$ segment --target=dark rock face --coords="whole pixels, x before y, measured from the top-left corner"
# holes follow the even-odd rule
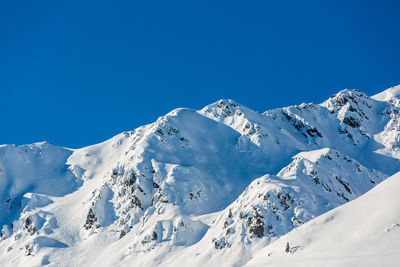
[[[36,228],[33,223],[31,219],[29,218],[30,217],[26,218],[24,226],[24,230],[25,228],[30,234],[31,235],[35,234],[36,230]]]
[[[357,128],[360,127],[360,124],[355,118],[351,117],[347,117],[343,119],[343,123],[348,125],[353,128]]]
[[[260,218],[256,218],[255,222],[250,226],[249,231],[250,234],[254,234],[256,237],[260,238],[264,236],[264,223]]]
[[[86,230],[93,228],[93,229],[98,228],[100,227],[97,221],[97,219],[91,207],[87,215],[86,221],[84,225],[85,229],[88,229]]]
[[[320,131],[317,130],[317,128],[310,125],[305,121],[303,121],[299,118],[290,115],[288,110],[283,110],[282,112],[285,118],[293,125],[296,130],[300,132],[303,137],[307,138],[317,136],[321,139],[323,137]]]
[[[120,239],[124,237],[126,234],[127,233],[123,230],[121,230],[120,233]]]

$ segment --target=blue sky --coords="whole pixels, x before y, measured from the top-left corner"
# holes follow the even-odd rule
[[[370,95],[400,83],[400,30],[399,1],[175,1],[55,1],[51,0],[25,1],[6,0],[0,2],[0,106],[1,122],[0,143],[24,144],[46,140],[58,145],[75,148],[101,142],[124,130],[128,130],[154,121],[160,116],[177,107],[200,108],[221,98],[231,98],[258,111],[305,102],[321,102],[337,91],[346,88],[358,88]]]

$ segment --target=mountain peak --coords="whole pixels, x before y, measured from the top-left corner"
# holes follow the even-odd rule
[[[331,149],[329,148],[321,148],[323,149],[319,149],[311,151],[307,151],[301,152],[294,156],[293,158],[303,158],[308,159],[308,160],[313,162],[317,162],[320,157],[325,156],[331,152]]]
[[[398,85],[393,87],[392,87],[381,92],[371,97],[372,98],[379,101],[388,101],[391,99],[395,98],[400,99],[400,85]]]
[[[380,102],[370,98],[360,91],[347,89],[339,92],[321,104],[304,104],[275,109],[260,113],[229,99],[222,99],[199,110],[178,108],[161,117],[155,122],[118,135],[105,142],[85,148],[70,150],[43,143],[20,146],[0,146],[0,222],[2,229],[0,240],[0,266],[25,266],[40,265],[41,259],[53,265],[80,265],[84,262],[104,266],[149,266],[224,265],[243,266],[253,254],[252,249],[268,243],[313,218],[361,195],[399,169],[400,156],[399,143],[399,110],[397,102]],[[397,90],[391,89],[389,93],[396,95]]]
[[[211,104],[206,106],[202,109],[201,108],[200,113],[214,119],[223,119],[236,115],[240,116],[243,114],[241,110],[243,107],[248,109],[235,101],[231,99],[221,99]]]

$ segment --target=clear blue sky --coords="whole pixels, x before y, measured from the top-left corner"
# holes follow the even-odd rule
[[[1,118],[0,144],[8,143],[21,144],[47,140],[57,145],[76,148],[103,141],[124,130],[129,130],[154,121],[160,116],[177,107],[200,108],[221,98],[231,98],[258,111],[305,102],[321,102],[342,88],[358,88],[370,95],[400,83],[400,1],[340,1],[106,1],[2,0],[0,4],[0,109]]]

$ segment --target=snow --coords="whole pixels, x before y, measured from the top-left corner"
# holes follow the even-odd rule
[[[328,148],[324,148],[320,149],[312,151],[301,152],[294,157],[297,158],[303,158],[316,163],[321,156],[326,156],[328,153],[329,155],[330,149]]]
[[[392,99],[393,98],[399,98],[400,96],[400,84],[399,86],[395,86],[388,89],[371,97],[372,98],[379,101],[388,101]]]
[[[386,175],[367,169],[354,160],[328,149],[323,149],[316,151],[299,153],[294,158],[293,162],[279,172],[277,176],[267,175],[253,181],[239,197],[223,211],[219,215],[211,225],[207,233],[199,243],[178,253],[183,256],[177,258],[173,257],[167,262],[172,266],[185,266],[191,264],[195,256],[195,265],[201,266],[206,262],[212,265],[241,266],[249,260],[252,254],[265,244],[275,240],[296,227],[334,208],[344,204],[368,191],[377,183],[385,179]],[[304,156],[313,156],[313,162]],[[317,176],[321,178],[317,184],[315,180]],[[201,254],[197,255],[200,250]]]
[[[400,237],[400,207],[398,199],[398,192],[400,188],[400,173],[397,173],[383,182],[361,197],[335,209],[305,224],[283,236],[269,245],[259,250],[251,261],[245,266],[376,266],[398,266],[400,259],[398,248]],[[284,252],[288,241],[291,248],[289,253]]]
[[[241,266],[247,263],[261,264],[265,261],[263,251],[280,242],[288,234],[295,233],[334,208],[348,206],[373,187],[400,170],[400,102],[393,98],[371,98],[357,90],[343,90],[320,104],[303,104],[259,113],[232,100],[222,99],[199,110],[175,109],[153,123],[120,134],[102,143],[75,150],[58,147],[45,142],[22,146],[0,145],[0,223],[2,233],[0,239],[0,266],[132,266],[202,266],[206,265]],[[396,234],[400,221],[392,221],[382,231],[382,235]],[[294,257],[315,239],[291,245]],[[336,214],[331,221],[343,220]],[[285,259],[277,257],[277,262]]]

